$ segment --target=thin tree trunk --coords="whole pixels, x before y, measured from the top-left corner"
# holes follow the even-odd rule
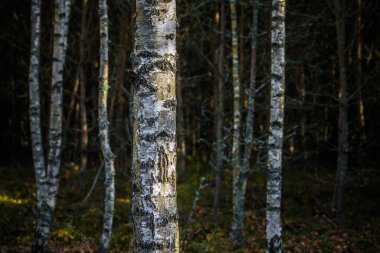
[[[79,49],[79,58],[78,75],[77,77],[79,81],[80,85],[80,98],[81,132],[81,138],[80,147],[81,151],[80,164],[80,184],[83,188],[84,174],[86,170],[88,157],[87,158],[88,138],[87,111],[86,108],[86,82],[84,70],[85,48],[84,41],[87,35],[86,25],[86,21],[88,6],[88,0],[83,0],[82,4],[81,30],[79,44],[80,44]]]
[[[343,196],[348,164],[348,150],[349,146],[348,139],[348,110],[347,87],[345,53],[345,40],[344,1],[340,0],[335,0],[336,23],[337,41],[339,65],[339,81],[340,85],[339,92],[339,111],[338,134],[338,148],[337,169],[337,173],[334,197],[333,208],[336,208],[338,216],[338,223],[343,226]]]
[[[245,46],[245,40],[244,36],[246,19],[245,16],[245,6],[241,4],[241,0],[236,1],[238,4],[236,5],[240,6],[240,11],[237,17],[237,23],[238,21],[237,28],[239,48],[238,50],[239,54],[239,65],[241,66],[245,66],[245,50],[244,52]],[[239,68],[239,80],[244,80],[244,68],[240,67]],[[246,106],[245,102],[244,104],[243,102],[243,106]]]
[[[268,148],[267,195],[266,220],[266,236],[267,242],[266,253],[281,253],[282,241],[281,236],[282,232],[281,219],[281,197],[282,175],[282,158],[283,136],[284,112],[285,88],[285,4],[285,0],[272,0],[272,17],[271,40],[272,44],[271,63],[271,91]]]
[[[223,156],[224,144],[223,133],[224,111],[224,71],[224,58],[225,36],[225,1],[221,0],[220,11],[220,41],[218,53],[218,71],[217,75],[218,79],[218,83],[215,96],[217,102],[216,107],[216,141],[215,174],[215,191],[213,207],[213,211],[214,215],[219,216],[220,212],[221,187],[222,183],[223,171]]]
[[[75,80],[73,86],[70,98],[70,101],[67,114],[65,118],[66,123],[65,124],[63,129],[62,146],[67,147],[67,136],[69,131],[72,115],[75,110],[76,102],[76,98],[79,88],[79,84],[80,86],[79,80]],[[71,152],[73,151],[70,151],[70,153],[69,157],[71,157]]]
[[[240,136],[241,124],[240,101],[240,89],[239,66],[238,39],[237,26],[236,0],[232,0],[230,3],[231,27],[232,35],[232,66],[233,88],[233,131],[232,152],[232,156],[233,184],[233,219],[230,236],[231,240],[241,240],[242,231],[242,227],[239,227],[239,224],[236,218],[241,210],[239,210],[239,198],[241,198],[239,188],[239,176],[241,172],[240,153]]]
[[[31,41],[29,75],[29,93],[30,101],[29,105],[30,125],[33,159],[34,163],[37,192],[37,207],[39,211],[42,206],[43,197],[46,192],[46,177],[45,158],[41,130],[41,113],[39,80],[40,66],[40,51],[41,23],[40,18],[41,4],[40,0],[33,0],[31,6]]]
[[[245,133],[243,154],[241,171],[238,176],[237,193],[238,199],[236,200],[237,208],[236,207],[237,212],[234,215],[234,222],[236,222],[236,227],[239,228],[236,232],[241,232],[235,236],[242,242],[243,240],[244,216],[244,207],[246,187],[249,168],[250,164],[250,160],[251,150],[253,140],[254,120],[254,95],[256,83],[256,60],[257,38],[257,31],[258,9],[258,0],[254,0],[253,4],[254,6],[252,25],[251,59],[250,82],[248,97],[248,109],[246,121],[246,129]]]
[[[177,151],[178,156],[177,163],[179,174],[178,176],[180,180],[184,178],[185,177],[185,173],[186,151],[186,147],[184,129],[184,109],[182,91],[182,80],[179,66],[177,69],[176,77],[177,99],[177,129],[178,143],[177,147],[178,153]]]
[[[132,212],[134,228],[134,252],[140,253],[179,252],[179,240],[176,186],[176,91],[175,86],[176,64],[176,5],[174,0],[162,1],[153,1],[137,0],[136,4],[135,61],[134,71],[137,77],[134,89],[134,100],[133,104],[134,126],[132,177]]]
[[[106,252],[108,250],[112,229],[114,206],[115,191],[114,180],[115,173],[114,166],[114,154],[112,153],[109,141],[109,124],[107,112],[107,104],[109,84],[109,78],[108,39],[109,36],[108,31],[108,19],[107,0],[99,0],[99,10],[100,32],[100,58],[99,98],[98,103],[99,125],[99,136],[105,169],[105,192],[104,207],[103,230],[98,251],[100,253]]]
[[[362,11],[363,5],[362,0],[356,0],[358,12],[356,20],[357,37],[356,48],[356,87],[359,91],[358,98],[358,104],[359,126],[359,132],[360,136],[359,147],[359,158],[358,160],[359,166],[363,166],[363,146],[366,140],[365,127],[365,114],[364,101],[362,91],[362,43],[363,45],[362,38]]]
[[[47,242],[50,235],[51,225],[56,203],[56,196],[58,191],[59,181],[60,160],[62,137],[62,113],[63,77],[67,44],[68,27],[70,12],[70,0],[55,0],[55,7],[54,43],[52,72],[51,93],[50,121],[49,123],[49,148],[47,170],[45,182],[47,186],[42,186],[44,190],[42,204],[39,214],[39,218],[37,222],[37,228],[34,242],[32,248],[32,252],[45,252],[47,249]]]
[[[300,126],[301,142],[303,154],[303,159],[306,161],[308,157],[308,152],[306,142],[306,113],[304,109],[302,109],[301,110],[301,122]],[[303,108],[305,108],[305,98],[306,94],[305,79],[304,69],[302,66],[300,76],[300,88],[301,104]]]

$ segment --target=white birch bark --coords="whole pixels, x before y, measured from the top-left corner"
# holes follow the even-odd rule
[[[29,103],[30,125],[33,158],[37,190],[37,207],[40,211],[42,205],[43,195],[46,190],[42,187],[46,187],[46,175],[43,144],[42,142],[41,125],[40,121],[41,115],[39,78],[40,68],[40,45],[41,23],[40,15],[41,15],[41,0],[33,0],[31,4],[31,43],[30,54],[29,77]]]
[[[231,0],[230,3],[231,27],[232,35],[232,67],[233,89],[233,127],[232,156],[233,184],[233,219],[231,228],[230,237],[233,240],[242,240],[242,229],[241,225],[238,221],[240,213],[239,206],[239,198],[241,198],[241,193],[239,189],[239,176],[241,172],[240,149],[241,114],[240,111],[240,90],[239,67],[238,39],[237,26],[236,0]]]
[[[45,252],[47,247],[47,242],[50,235],[51,225],[53,219],[53,215],[56,203],[56,196],[58,191],[60,162],[62,135],[62,111],[63,81],[63,75],[67,43],[68,26],[70,11],[70,0],[55,0],[55,7],[54,40],[51,89],[51,102],[49,126],[49,148],[47,164],[46,179],[42,182],[46,185],[42,185],[43,193],[41,207],[39,211],[39,217],[37,223],[37,228],[34,242],[32,248],[32,252]]]
[[[98,251],[100,253],[106,252],[108,248],[111,235],[113,218],[115,193],[114,180],[115,171],[114,168],[114,154],[112,153],[109,141],[109,126],[107,111],[107,103],[109,84],[108,85],[109,77],[108,48],[108,25],[107,2],[106,0],[99,0],[100,39],[100,67],[98,112],[99,114],[99,135],[105,167],[105,197],[104,204],[105,206],[103,222],[103,230]]]
[[[282,176],[282,157],[283,135],[284,113],[285,85],[285,0],[272,0],[272,18],[271,39],[272,43],[271,66],[271,90],[269,133],[268,146],[268,168],[267,189],[266,232],[267,242],[266,253],[280,253],[282,241],[281,236],[282,232],[281,221],[281,198]]]
[[[178,218],[176,196],[176,90],[175,86],[176,64],[176,7],[175,0],[158,1],[154,0],[137,0],[136,4],[135,61],[134,71],[137,77],[134,89],[133,101],[134,129],[132,179],[132,210],[134,229],[134,251],[143,253],[174,252],[179,252]]]

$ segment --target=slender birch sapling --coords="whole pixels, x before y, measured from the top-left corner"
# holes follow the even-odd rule
[[[236,0],[232,0],[230,3],[231,27],[232,35],[232,48],[231,46],[232,54],[232,64],[233,98],[233,117],[232,156],[233,184],[233,220],[230,235],[230,239],[241,241],[242,237],[242,229],[237,221],[237,216],[239,215],[238,200],[241,196],[240,196],[238,184],[239,182],[239,176],[241,172],[240,153],[240,138],[241,124],[240,101],[240,88],[239,65],[238,40],[237,25]]]
[[[114,155],[111,150],[109,139],[109,125],[107,111],[107,103],[109,84],[109,68],[108,45],[108,25],[107,2],[106,0],[99,0],[99,10],[100,32],[100,62],[99,93],[98,109],[99,119],[99,135],[105,170],[105,195],[104,206],[105,204],[103,223],[103,230],[98,251],[101,253],[106,252],[108,248],[111,235],[113,219],[115,193],[114,180],[115,171],[114,168]]]

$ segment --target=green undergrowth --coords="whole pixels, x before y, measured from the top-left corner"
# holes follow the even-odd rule
[[[283,223],[283,252],[327,252],[353,252],[362,253],[380,252],[380,205],[379,201],[380,183],[380,175],[372,171],[371,177],[364,179],[353,173],[349,175],[346,188],[345,211],[346,226],[340,229],[334,221],[335,214],[331,209],[331,200],[334,184],[334,171],[326,168],[294,168],[285,168],[284,172],[282,217]],[[232,176],[230,172],[225,172],[222,189],[221,213],[219,217],[214,216],[212,210],[214,186],[211,166],[206,163],[190,159],[187,163],[185,179],[177,183],[179,219],[181,238],[185,252],[264,252],[265,242],[265,189],[266,181],[264,172],[251,172],[247,187],[243,245],[239,245],[228,240],[232,209],[231,190]],[[81,181],[77,165],[70,164],[63,167],[55,217],[50,245],[52,252],[95,252],[101,234],[102,224],[104,189],[103,184],[104,176],[100,177],[94,192],[85,204],[80,204],[91,185],[96,173],[95,169],[89,169]],[[1,166],[0,170],[1,176],[0,181],[0,252],[29,252],[34,233],[35,223],[35,187],[33,170],[29,168],[15,168],[11,166]],[[130,252],[133,229],[131,218],[131,187],[129,174],[117,170],[115,210],[113,232],[110,252]],[[199,186],[201,177],[205,177],[203,188],[199,193],[199,198],[190,225],[186,226],[196,192]],[[185,230],[189,236],[183,241],[182,236]]]

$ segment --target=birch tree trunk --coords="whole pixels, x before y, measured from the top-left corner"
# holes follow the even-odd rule
[[[340,0],[335,0],[336,23],[337,41],[339,65],[339,81],[340,85],[339,90],[339,109],[338,132],[338,147],[337,170],[335,190],[333,203],[333,207],[336,208],[338,216],[338,223],[343,226],[343,196],[348,164],[348,150],[349,146],[348,139],[348,135],[349,131],[348,126],[348,109],[347,86],[345,55],[345,40],[344,1]]]
[[[216,141],[215,174],[215,191],[213,207],[213,211],[214,215],[218,216],[220,212],[221,186],[222,182],[223,168],[223,153],[224,147],[223,132],[224,110],[224,58],[225,36],[225,1],[221,0],[220,11],[220,43],[218,53],[218,83],[215,96],[217,102],[215,111],[216,117]]]
[[[134,113],[134,130],[132,176],[132,210],[134,229],[134,251],[147,253],[152,252],[179,252],[179,243],[178,220],[176,196],[176,90],[175,86],[176,66],[176,5],[174,0],[159,1],[143,0],[137,0],[136,4],[135,61],[134,71],[137,77],[134,89],[133,107]]]
[[[43,197],[46,192],[46,181],[45,183],[46,177],[45,160],[41,130],[41,120],[39,76],[40,70],[40,45],[41,23],[40,19],[41,11],[41,0],[33,0],[31,4],[31,45],[30,54],[29,77],[29,94],[30,100],[29,104],[30,124],[33,157],[37,190],[37,209],[41,210]]]
[[[62,138],[62,114],[63,76],[67,44],[68,27],[70,12],[70,0],[55,0],[55,7],[54,40],[51,91],[51,103],[49,125],[49,150],[47,163],[46,178],[42,182],[43,184],[36,187],[43,189],[41,207],[39,211],[39,217],[37,223],[37,228],[34,242],[32,248],[32,252],[45,252],[47,249],[47,242],[50,235],[51,225],[56,203],[56,196],[58,192],[61,148]]]
[[[241,125],[240,102],[240,90],[239,67],[238,41],[237,24],[236,0],[231,0],[230,3],[231,27],[232,35],[232,66],[233,88],[233,131],[232,152],[232,156],[233,184],[233,219],[230,236],[231,240],[241,240],[242,228],[238,222],[238,216],[242,214],[238,213],[241,211],[238,206],[239,198],[241,197],[238,184],[239,184],[239,176],[241,172],[240,153],[240,133]]]
[[[267,242],[266,253],[280,253],[282,242],[281,236],[282,232],[281,219],[281,198],[282,176],[282,157],[283,135],[284,113],[285,85],[285,0],[272,0],[272,17],[271,40],[272,47],[271,60],[271,85],[270,108],[269,134],[268,143],[267,201],[266,214],[266,234]]]
[[[236,227],[239,228],[236,232],[236,237],[241,243],[243,240],[244,216],[244,207],[246,187],[249,168],[250,164],[250,160],[251,148],[253,140],[254,114],[254,95],[256,83],[256,59],[257,37],[258,6],[258,0],[254,0],[253,4],[254,6],[252,22],[252,31],[251,54],[250,85],[248,95],[248,109],[246,121],[246,128],[244,142],[244,147],[241,170],[238,176],[237,188],[236,211],[234,215],[234,222],[236,222]]]
[[[99,10],[100,32],[100,62],[99,93],[98,111],[99,117],[99,135],[101,147],[105,168],[105,195],[104,206],[105,204],[103,223],[103,230],[98,251],[100,253],[106,252],[108,248],[112,230],[114,207],[115,190],[114,183],[114,177],[115,173],[114,166],[114,154],[112,153],[109,141],[109,125],[107,111],[107,103],[109,84],[109,74],[108,51],[108,25],[107,0],[99,0]]]

